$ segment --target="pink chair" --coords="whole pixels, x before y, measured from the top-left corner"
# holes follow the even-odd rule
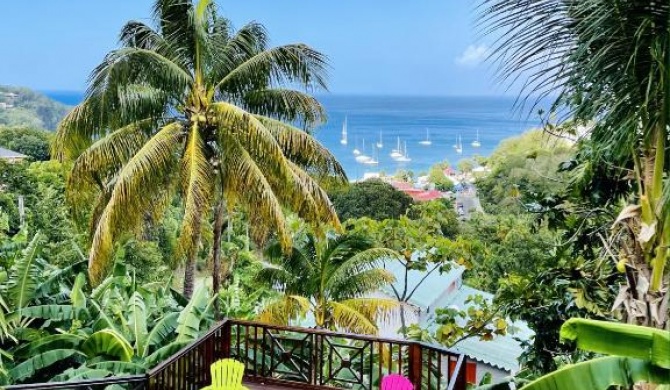
[[[409,380],[405,377],[401,375],[397,374],[389,374],[382,379],[381,386],[381,390],[414,390],[413,386]]]

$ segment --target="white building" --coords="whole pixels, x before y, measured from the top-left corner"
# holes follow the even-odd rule
[[[440,274],[437,270],[427,275],[421,271],[409,271],[405,276],[405,268],[398,261],[388,261],[385,268],[395,275],[397,281],[382,293],[393,298],[397,298],[392,289],[414,291],[405,308],[405,325],[417,324],[432,331],[436,330],[435,317],[435,309],[456,306],[460,309],[467,309],[469,304],[465,303],[469,296],[480,295],[490,302],[493,298],[492,294],[463,285],[462,275],[465,269],[456,265],[448,272]],[[467,370],[469,382],[479,382],[486,373],[490,373],[495,381],[514,374],[519,370],[518,359],[523,351],[521,342],[532,339],[533,333],[523,322],[510,323],[508,335],[496,336],[490,341],[482,341],[476,336],[462,341],[451,349],[477,362],[469,365]],[[380,335],[389,338],[402,338],[401,329],[401,317],[395,314],[380,326]]]

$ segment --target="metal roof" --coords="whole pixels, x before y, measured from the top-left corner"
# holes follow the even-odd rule
[[[460,280],[465,268],[454,264],[450,271],[442,273],[436,270],[427,276],[425,271],[409,270],[407,276],[407,282],[405,285],[405,268],[398,260],[389,260],[385,262],[384,268],[394,275],[396,280],[391,284],[397,291],[403,291],[406,285],[408,291],[416,290],[412,295],[408,302],[409,303],[425,309],[430,308],[435,308],[438,301],[451,283]],[[394,296],[392,287],[385,287],[383,291],[392,296]],[[412,258],[417,259],[421,254],[416,252],[412,254]]]
[[[519,321],[515,322],[508,322],[508,333],[504,336],[494,336],[493,340],[487,341],[481,340],[477,337],[473,337],[462,341],[450,349],[464,354],[473,359],[504,370],[513,373],[517,372],[519,369],[518,359],[523,351],[521,344],[517,339],[526,341],[531,339],[534,335],[533,331],[528,328],[525,322]],[[470,305],[465,303],[468,297],[474,295],[481,295],[490,302],[493,298],[492,294],[464,285],[458,291],[439,302],[439,307],[457,306],[460,310]],[[432,315],[422,325],[427,327],[433,331],[437,328]]]
[[[11,150],[0,147],[0,158],[7,159],[14,159],[27,158],[28,156],[22,154]]]

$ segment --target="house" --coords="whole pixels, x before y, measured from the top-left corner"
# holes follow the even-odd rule
[[[13,163],[22,161],[28,158],[28,156],[22,154],[17,152],[0,147],[0,160],[4,160]]]
[[[402,338],[400,331],[403,321],[406,326],[417,324],[432,331],[436,330],[438,326],[435,322],[435,309],[455,306],[466,311],[469,304],[465,301],[472,295],[480,295],[490,302],[493,298],[492,294],[464,285],[462,277],[465,269],[456,265],[448,272],[440,273],[437,268],[431,272],[413,271],[407,272],[400,262],[390,261],[385,264],[385,268],[395,275],[396,281],[381,293],[389,297],[396,298],[393,290],[402,291],[406,289],[413,292],[404,308],[403,318],[399,315],[390,316],[380,327],[380,336],[391,338]],[[506,336],[496,336],[490,341],[484,341],[476,337],[465,339],[450,349],[465,355],[473,361],[467,368],[468,383],[478,383],[486,373],[490,373],[495,381],[514,374],[519,370],[518,359],[523,351],[521,342],[530,340],[534,333],[522,322],[514,322],[509,325],[510,330]]]

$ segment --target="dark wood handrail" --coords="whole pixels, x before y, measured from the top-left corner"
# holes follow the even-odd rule
[[[370,390],[377,387],[382,376],[391,373],[406,374],[417,390],[426,387],[441,390],[466,390],[465,370],[466,364],[465,356],[437,345],[427,343],[329,331],[324,329],[304,328],[264,324],[259,322],[226,319],[214,325],[210,330],[197,340],[183,348],[145,374],[68,382],[32,384],[8,386],[5,390],[23,390],[90,389],[113,384],[130,385],[127,389],[169,390],[174,389],[197,389],[211,383],[209,368],[212,363],[222,358],[231,357],[244,362],[247,369],[246,378],[251,381],[308,389],[329,389],[354,385]],[[341,372],[349,372],[349,376],[341,376]]]

